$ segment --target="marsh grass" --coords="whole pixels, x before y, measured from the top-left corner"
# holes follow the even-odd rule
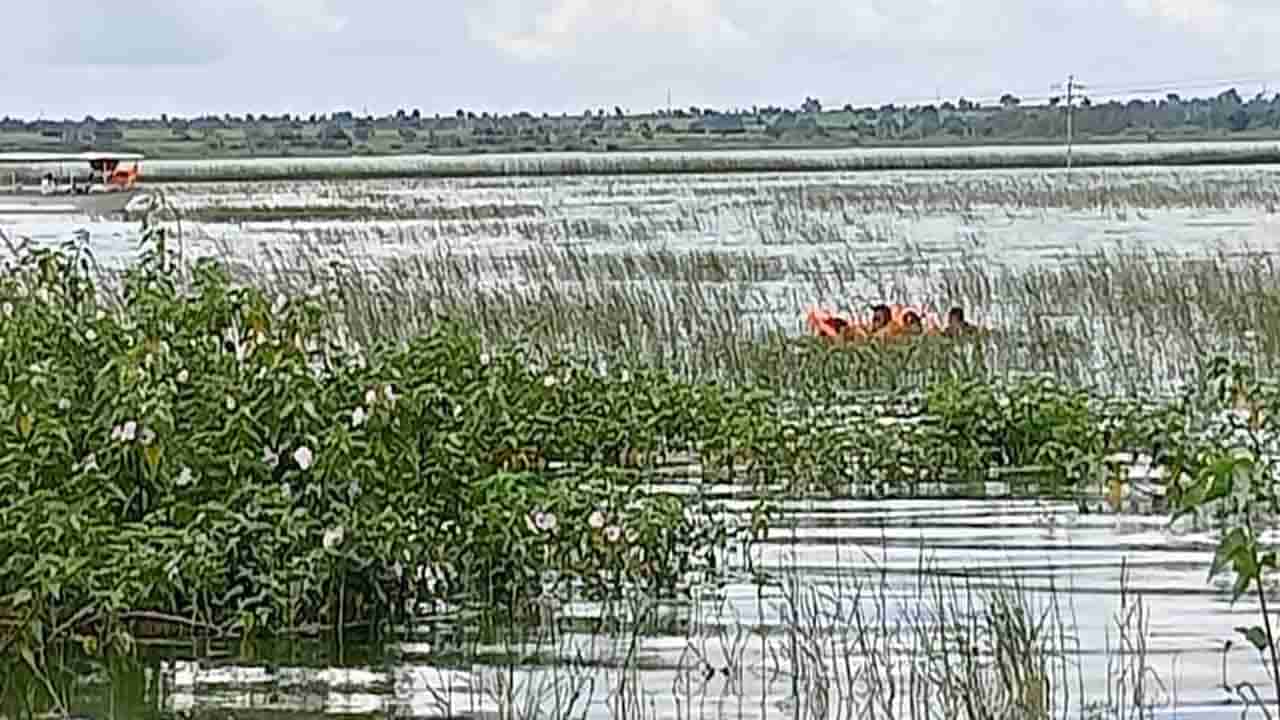
[[[888,148],[827,150],[583,153],[498,154],[456,157],[438,156],[415,156],[372,158],[291,158],[224,160],[151,160],[146,165],[146,176],[153,181],[248,181],[253,180],[416,177],[473,177],[609,175],[857,171],[923,169],[1061,168],[1065,163],[1065,148],[1058,146],[1005,146],[953,148]],[[1154,165],[1247,164],[1276,162],[1274,143],[1250,142],[1214,142],[1210,143],[1156,143],[1077,146],[1074,163],[1077,167]]]
[[[1012,220],[1053,219],[1056,213],[1103,218],[1129,225],[1147,222],[1153,213],[1197,214],[1232,211],[1273,213],[1280,204],[1280,188],[1273,173],[1260,169],[1180,170],[1163,167],[1119,171],[1081,170],[1070,181],[1056,172],[938,172],[877,175],[818,173],[762,176],[723,174],[686,178],[643,177],[626,178],[474,180],[420,179],[257,182],[248,188],[242,183],[178,184],[161,189],[193,220],[211,224],[242,223],[281,226],[302,222],[374,221],[412,224],[396,230],[419,243],[473,237],[520,239],[540,243],[595,243],[650,242],[678,236],[729,238],[774,247],[858,243],[871,247],[907,241],[898,226],[905,221],[953,219],[974,230]]]
[[[949,575],[924,560],[906,585],[876,565],[873,548],[863,548],[824,578],[807,578],[781,567],[759,582],[755,613],[772,619],[761,625],[744,622],[731,604],[715,599],[714,591],[683,610],[682,634],[670,637],[652,602],[640,601],[621,613],[628,618],[613,631],[573,636],[547,624],[534,634],[522,631],[483,649],[473,640],[444,641],[397,669],[361,671],[363,679],[346,692],[372,692],[376,686],[392,687],[394,674],[408,672],[419,682],[386,693],[385,707],[412,706],[442,717],[547,718],[618,717],[641,719],[763,717],[838,720],[858,718],[1107,718],[1145,720],[1178,703],[1147,652],[1144,602],[1121,581],[1122,604],[1107,626],[1109,635],[1123,640],[1094,657],[1080,639],[1069,593],[1055,584],[1037,590],[1015,576],[998,573]],[[171,706],[174,692],[198,693],[202,675],[212,680],[210,668],[169,660],[161,663],[166,691],[133,704]],[[263,666],[249,662],[233,666],[256,678],[255,693],[291,698],[308,670],[253,672]],[[345,690],[312,669],[316,692]],[[224,694],[241,686],[226,678],[217,689]],[[173,685],[179,667],[187,678],[181,687]],[[646,649],[652,637],[666,650]]]
[[[1066,380],[1128,391],[1179,382],[1194,373],[1209,354],[1231,353],[1265,368],[1274,367],[1280,347],[1280,273],[1272,256],[1258,252],[1196,258],[1158,253],[1094,253],[1051,267],[995,269],[973,262],[892,269],[868,269],[852,248],[819,259],[789,258],[746,252],[647,250],[613,253],[567,248],[533,248],[492,255],[445,250],[381,262],[333,248],[302,247],[268,252],[261,262],[239,270],[242,281],[293,294],[324,283],[340,289],[334,309],[352,335],[364,341],[410,337],[446,317],[464,324],[493,342],[527,341],[552,350],[654,363],[694,377],[774,380],[781,385],[823,384],[862,387],[899,387],[959,373],[1047,372]],[[995,330],[988,339],[968,343],[922,342],[884,347],[854,347],[833,353],[802,340],[802,310],[814,302],[861,311],[881,299],[923,303],[940,315],[953,305],[964,306],[971,318]]]

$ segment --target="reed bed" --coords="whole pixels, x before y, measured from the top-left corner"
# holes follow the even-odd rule
[[[883,300],[924,304],[939,314],[956,305],[995,331],[986,341],[957,347],[926,343],[901,349],[894,382],[916,375],[921,381],[981,365],[990,373],[1049,372],[1071,381],[1131,388],[1176,382],[1197,370],[1209,354],[1224,352],[1274,368],[1280,348],[1280,269],[1268,253],[1219,254],[1205,259],[1162,253],[1094,253],[1050,267],[992,268],[975,261],[940,267],[924,263],[895,268],[868,267],[855,247],[813,259],[738,252],[650,250],[620,253],[541,247],[490,254],[440,250],[406,258],[378,260],[345,254],[343,249],[298,245],[286,250],[268,251],[252,264],[238,265],[241,280],[287,293],[300,293],[320,284],[338,289],[341,299],[333,306],[352,335],[364,341],[410,337],[444,318],[454,319],[496,343],[520,340],[561,351],[616,354],[656,363],[695,377],[800,381],[793,338],[805,334],[801,313],[814,302],[865,313],[869,304]],[[855,349],[830,355],[845,360],[853,377],[871,378],[856,368],[884,359]]]
[[[232,181],[347,178],[367,179],[410,176],[449,177],[487,177],[541,175],[638,175],[752,172],[927,170],[1064,167],[1067,153],[1064,146],[989,146],[957,148],[854,148],[843,150],[767,150],[753,151],[552,153],[457,156],[409,156],[366,158],[277,158],[210,160],[155,160],[147,163],[147,177],[155,181]],[[1078,146],[1073,153],[1073,162],[1077,167],[1156,165],[1239,164],[1273,163],[1280,159],[1280,146],[1275,142],[1141,143]]]
[[[276,707],[304,706],[307,694],[324,691],[334,698],[374,695],[381,706],[445,717],[541,718],[550,717],[704,718],[785,717],[809,720],[980,718],[1060,718],[1146,720],[1180,705],[1170,670],[1149,652],[1145,602],[1121,577],[1117,612],[1104,623],[1116,644],[1093,649],[1082,636],[1070,593],[1055,585],[1037,590],[1020,577],[996,572],[964,577],[947,576],[922,563],[916,583],[898,584],[872,562],[845,565],[821,582],[786,573],[761,584],[753,612],[771,619],[765,624],[745,623],[726,600],[712,593],[683,608],[640,602],[576,624],[500,632],[485,638],[454,633],[449,622],[426,623],[405,639],[397,669],[383,670],[376,665],[324,671],[284,662],[267,667],[251,661],[229,664],[167,659],[131,663],[149,670],[153,684],[130,683],[130,707],[183,712],[195,706],[226,712],[243,712],[254,696],[272,695]],[[1239,696],[1227,701],[1246,710],[1257,704],[1246,680]]]
[[[193,221],[220,222],[345,219],[435,220],[448,223],[548,219],[590,208],[603,221],[659,223],[674,216],[689,222],[724,224],[721,212],[752,219],[752,226],[767,224],[776,212],[785,219],[817,213],[814,219],[828,225],[856,224],[865,213],[915,218],[959,214],[980,219],[995,209],[1021,214],[1056,209],[1105,212],[1140,218],[1153,211],[1257,209],[1272,213],[1280,203],[1280,184],[1271,170],[1260,168],[1202,169],[1144,168],[1119,170],[1083,169],[1069,176],[1057,171],[946,172],[865,174],[855,173],[804,173],[784,175],[716,174],[693,178],[635,177],[585,178],[568,185],[564,179],[508,179],[501,183],[478,179],[430,179],[278,181],[256,183],[248,190],[243,183],[176,184],[166,189],[172,199]]]

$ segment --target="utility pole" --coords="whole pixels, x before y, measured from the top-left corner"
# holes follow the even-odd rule
[[[1086,89],[1086,86],[1076,81],[1073,74],[1070,74],[1065,85],[1053,85],[1051,89],[1065,89],[1066,93],[1066,156],[1066,169],[1069,178],[1072,167],[1073,151],[1074,117],[1074,103],[1076,91]]]

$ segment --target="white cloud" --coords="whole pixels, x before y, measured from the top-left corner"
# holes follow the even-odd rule
[[[1141,17],[1169,21],[1201,31],[1223,29],[1231,14],[1231,9],[1227,3],[1222,0],[1125,0],[1125,6],[1133,13]]]
[[[720,10],[720,0],[532,0],[489,0],[469,8],[468,19],[473,35],[510,57],[524,61],[559,59],[598,53],[616,56],[622,52],[648,49],[655,53],[702,51],[742,47],[748,37],[724,17]]]
[[[316,33],[329,34],[342,32],[349,22],[346,16],[336,11],[331,0],[251,0],[250,4],[259,13],[277,30],[282,32],[308,34]]]

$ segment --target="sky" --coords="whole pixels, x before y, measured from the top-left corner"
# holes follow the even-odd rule
[[[263,113],[392,112],[401,108],[431,115],[457,111],[580,113],[591,107],[641,112],[672,105],[729,109],[765,105],[798,106],[809,95],[833,106],[928,102],[963,97],[992,101],[1006,91],[1032,100],[1058,93],[1050,88],[1074,73],[1097,99],[1118,96],[1208,95],[1235,85],[1243,95],[1280,90],[1280,50],[1273,49],[1280,6],[1275,0],[186,0],[2,0],[5,18],[0,48],[0,116],[61,118]]]

